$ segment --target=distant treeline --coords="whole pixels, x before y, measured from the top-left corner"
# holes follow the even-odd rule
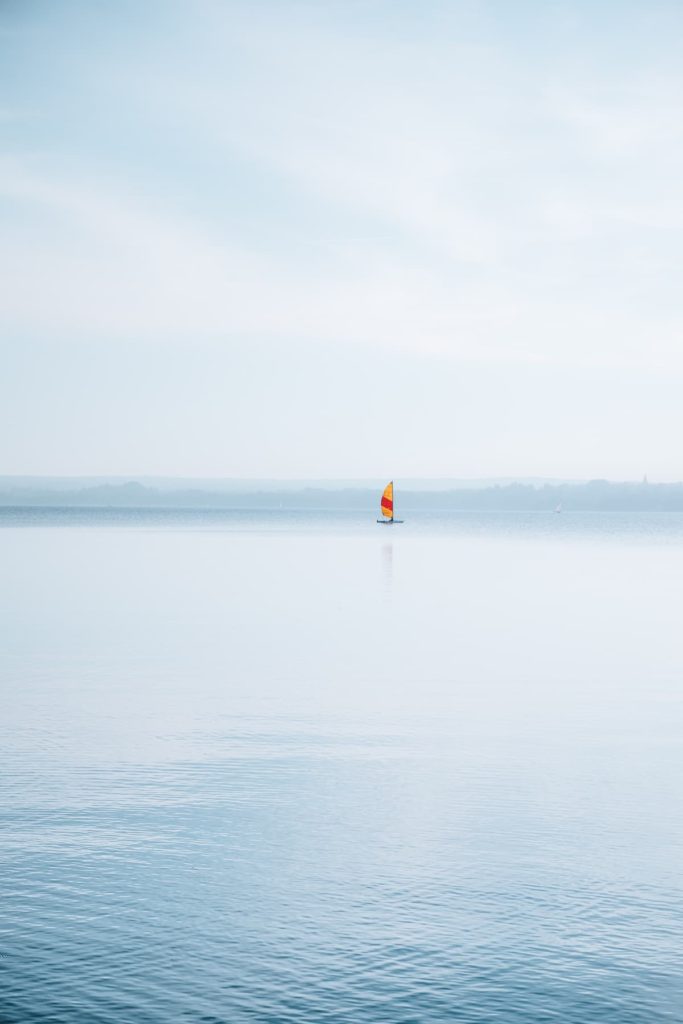
[[[74,489],[48,490],[33,487],[7,486],[0,488],[0,506],[79,507],[274,509],[339,509],[358,510],[375,509],[379,501],[379,494],[366,488],[342,488],[308,487],[297,490],[265,490],[215,491],[200,489],[161,490],[135,482],[120,484],[102,484]],[[402,490],[397,482],[397,508],[401,510],[430,510],[551,511],[561,504],[564,511],[683,511],[683,483],[654,484],[614,483],[603,480],[596,480],[586,483],[533,485],[516,483],[484,487],[435,491]]]

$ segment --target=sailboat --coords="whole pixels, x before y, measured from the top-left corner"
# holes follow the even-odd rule
[[[556,515],[557,514],[560,514],[562,511],[562,502],[559,502],[554,511]]]
[[[385,487],[381,497],[380,508],[383,518],[376,521],[379,523],[389,525],[395,523],[402,523],[403,521],[394,518],[394,486],[392,480]]]

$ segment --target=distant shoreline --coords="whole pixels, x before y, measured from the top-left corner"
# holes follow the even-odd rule
[[[372,487],[348,487],[320,486],[223,489],[157,487],[131,481],[123,483],[106,483],[80,487],[45,487],[0,483],[0,507],[11,508],[151,509],[237,511],[363,511],[376,508],[379,490]],[[619,483],[597,480],[586,483],[512,483],[478,487],[467,486],[450,489],[397,489],[397,503],[403,511],[508,511],[513,512],[554,511],[560,504],[564,512],[579,511],[599,512],[660,511],[683,512],[683,483]]]

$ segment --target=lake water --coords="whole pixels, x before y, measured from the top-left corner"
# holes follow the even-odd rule
[[[387,529],[358,514],[4,510],[0,511],[1,828],[0,835],[0,1021],[4,1024],[341,1022],[528,1024],[651,1024],[683,1020],[683,519],[652,515],[424,515]]]

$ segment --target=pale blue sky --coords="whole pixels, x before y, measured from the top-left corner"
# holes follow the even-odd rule
[[[0,6],[0,345],[0,473],[145,474],[258,477],[545,476],[673,479],[683,477],[683,315],[680,278],[683,259],[683,70],[680,58],[683,7],[680,3],[578,2],[309,2],[23,2]]]

